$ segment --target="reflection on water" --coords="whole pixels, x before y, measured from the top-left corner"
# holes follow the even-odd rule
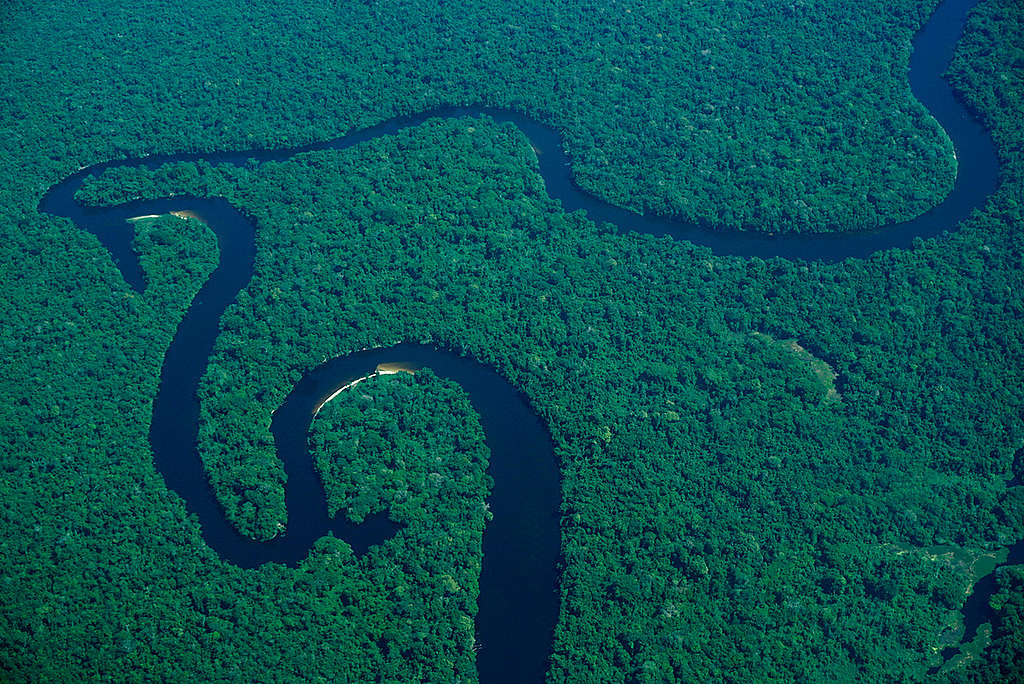
[[[189,209],[185,209],[181,210],[175,210],[170,212],[170,214],[183,219],[187,219],[189,218],[198,220],[204,223],[209,223],[199,212]]]

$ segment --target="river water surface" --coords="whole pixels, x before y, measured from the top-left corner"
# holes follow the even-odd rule
[[[882,249],[911,247],[913,239],[932,237],[952,229],[995,190],[999,167],[990,135],[959,103],[942,77],[973,0],[949,0],[941,5],[915,40],[909,76],[912,91],[949,134],[957,150],[959,169],[954,190],[943,203],[914,220],[866,232],[801,236],[712,231],[666,217],[642,216],[606,203],[580,190],[573,182],[559,133],[522,115],[483,107],[438,109],[392,120],[336,140],[283,150],[258,150],[200,155],[169,155],[101,163],[80,171],[49,190],[39,205],[43,212],[67,217],[97,236],[110,251],[128,284],[142,292],[145,284],[124,221],[137,215],[195,211],[217,235],[222,260],[189,307],[165,356],[149,434],[156,465],[169,487],[183,497],[190,512],[198,516],[205,541],[229,562],[247,568],[273,561],[295,566],[305,558],[314,541],[329,532],[346,540],[358,554],[401,531],[382,513],[357,526],[327,516],[326,499],[308,449],[308,429],[315,409],[339,387],[372,372],[378,363],[401,362],[427,367],[459,383],[468,393],[484,429],[491,456],[489,471],[495,481],[490,503],[494,518],[486,527],[477,630],[479,643],[478,665],[482,682],[540,682],[547,668],[558,605],[556,569],[559,551],[560,481],[550,435],[522,396],[492,369],[443,349],[414,344],[359,352],[328,361],[303,377],[275,413],[271,429],[286,473],[287,533],[265,544],[240,536],[225,518],[207,482],[196,448],[199,409],[196,392],[217,336],[220,316],[251,279],[255,251],[253,226],[227,202],[217,199],[173,198],[100,208],[81,207],[73,197],[86,177],[120,165],[155,167],[167,162],[204,160],[214,164],[287,159],[305,151],[347,148],[435,117],[489,116],[518,125],[537,150],[547,191],[569,210],[584,209],[593,220],[612,223],[621,230],[671,236],[704,245],[718,255],[834,261],[865,256]],[[987,597],[975,595],[967,612],[969,634],[979,621],[978,602]]]

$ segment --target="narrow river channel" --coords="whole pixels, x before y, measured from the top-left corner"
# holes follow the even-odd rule
[[[878,250],[910,247],[915,238],[935,236],[952,229],[994,191],[998,177],[997,157],[989,133],[963,108],[942,76],[974,0],[950,0],[942,4],[916,38],[909,76],[912,90],[954,140],[960,166],[954,190],[943,203],[914,220],[866,232],[804,236],[719,232],[657,216],[642,216],[608,204],[581,191],[574,183],[559,133],[520,114],[481,107],[439,109],[395,119],[339,139],[287,150],[260,150],[202,155],[171,155],[102,163],[82,170],[50,189],[40,203],[40,211],[69,218],[102,240],[130,285],[141,292],[145,285],[124,221],[133,216],[187,210],[199,213],[219,239],[221,261],[190,306],[165,356],[150,432],[155,461],[168,486],[184,498],[190,512],[198,515],[205,541],[227,561],[246,568],[274,561],[294,566],[304,560],[314,540],[330,532],[348,541],[358,554],[400,532],[382,513],[357,526],[327,516],[325,494],[309,453],[307,435],[315,408],[332,392],[385,362],[405,362],[427,367],[464,387],[480,417],[491,453],[490,472],[495,481],[490,503],[494,517],[485,532],[477,633],[483,647],[477,658],[482,682],[540,682],[546,670],[558,610],[556,576],[560,537],[559,524],[560,481],[549,432],[519,393],[492,369],[446,350],[413,344],[360,352],[328,361],[303,377],[275,413],[271,431],[287,475],[288,533],[263,544],[239,535],[225,519],[209,487],[196,448],[199,409],[196,391],[218,334],[220,316],[251,279],[255,251],[253,226],[227,202],[217,199],[173,198],[96,209],[76,205],[73,195],[87,177],[121,165],[155,167],[168,162],[203,160],[216,164],[287,159],[307,150],[343,149],[436,117],[490,116],[519,126],[538,150],[546,190],[569,210],[584,209],[593,220],[613,223],[621,230],[666,235],[704,245],[721,255],[834,261],[867,256]],[[977,606],[986,596],[974,596],[971,603],[969,633],[980,619]]]

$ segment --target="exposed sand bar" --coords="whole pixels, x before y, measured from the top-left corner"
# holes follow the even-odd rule
[[[401,362],[390,362],[378,364],[373,372],[367,375],[355,379],[341,386],[317,404],[313,411],[314,418],[325,405],[343,392],[366,380],[379,376],[391,375],[403,372],[413,374],[420,368],[414,365]]]
[[[143,215],[127,218],[126,221],[131,222],[135,222],[143,220],[156,219],[166,216],[174,216],[181,219],[195,219],[203,222],[208,223],[198,212],[191,210],[175,210],[164,214],[157,214]]]
[[[203,222],[208,223],[201,214],[195,211],[191,210],[176,210],[170,212],[170,214],[178,217],[184,219],[190,218],[198,220]]]
[[[421,368],[415,365],[402,362],[389,362],[378,364],[374,374],[382,375],[386,375],[404,372],[414,374]]]

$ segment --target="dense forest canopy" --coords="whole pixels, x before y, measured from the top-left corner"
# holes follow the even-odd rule
[[[1024,74],[1019,43],[1024,14],[1015,0],[985,0],[969,26],[951,77],[994,132],[1003,165],[999,192],[949,237],[838,264],[717,257],[688,243],[612,231],[562,208],[545,194],[534,151],[518,129],[482,118],[438,120],[346,150],[239,168],[198,163],[112,171],[86,184],[81,199],[100,204],[175,193],[226,197],[256,223],[257,259],[253,281],[226,315],[203,387],[200,451],[225,512],[241,532],[264,539],[288,521],[268,418],[300,375],[326,358],[402,340],[434,342],[473,354],[522,389],[550,427],[563,473],[561,604],[551,681],[999,679],[1019,674],[1021,584],[1018,569],[1001,572],[989,646],[944,661],[941,651],[961,640],[961,608],[983,558],[996,557],[1024,533],[1020,487],[1007,487],[1024,445],[1021,228],[1024,223]],[[246,572],[218,560],[153,467],[146,433],[163,354],[191,298],[218,259],[215,241],[200,221],[165,216],[131,225],[148,288],[133,293],[96,239],[34,208],[45,188],[78,167],[127,154],[278,146],[334,136],[400,113],[465,101],[512,106],[563,128],[581,185],[618,203],[733,226],[796,230],[861,226],[918,212],[936,202],[953,179],[949,143],[906,90],[908,40],[935,3],[537,4],[512,17],[496,5],[185,5],[146,1],[122,7],[12,5],[3,23],[0,111],[8,137],[0,164],[4,235],[0,422],[4,571],[0,666],[9,679],[245,679],[475,680],[472,631],[487,462],[475,418],[460,390],[428,373],[374,379],[327,404],[310,437],[331,501],[359,516],[407,488],[406,505],[386,504],[407,529],[358,558],[343,541],[324,537],[297,570],[271,564]],[[462,509],[430,497],[432,486],[459,486]],[[745,200],[767,187],[770,197],[750,207]]]
[[[321,410],[311,428],[310,440],[314,458],[326,486],[330,513],[338,511],[357,521],[371,513],[390,511],[393,518],[407,527],[394,543],[403,565],[394,568],[386,586],[377,588],[383,605],[396,600],[400,608],[391,615],[386,640],[398,667],[383,678],[407,679],[413,668],[409,660],[422,657],[420,676],[431,680],[438,673],[453,672],[469,680],[474,676],[475,641],[473,621],[481,561],[481,539],[488,512],[484,504],[488,491],[487,452],[480,425],[463,391],[451,381],[440,381],[428,368],[414,374],[402,373],[373,377],[338,395]],[[415,656],[405,651],[412,643]]]
[[[219,3],[212,7],[166,2],[25,4],[10,13],[3,61],[2,118],[16,123],[14,146],[51,151],[38,167],[45,184],[98,159],[172,151],[277,147],[332,137],[401,114],[448,104],[485,104],[522,110],[563,129],[580,185],[622,206],[676,214],[717,226],[779,231],[860,228],[921,213],[949,191],[956,169],[950,141],[909,92],[906,75],[911,37],[937,3],[875,0],[855,3],[746,0],[683,3],[594,1],[520,4],[513,15],[504,3],[478,0],[468,3]]]

